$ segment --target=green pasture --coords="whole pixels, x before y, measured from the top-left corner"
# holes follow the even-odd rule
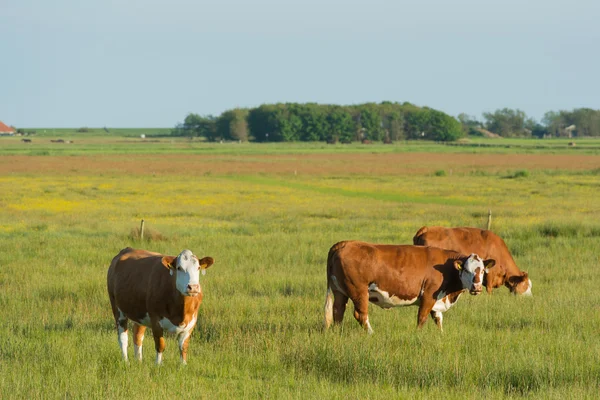
[[[338,175],[308,176],[257,174],[121,174],[117,172],[80,173],[66,170],[64,174],[47,173],[42,169],[36,174],[0,174],[0,399],[41,398],[242,398],[301,399],[491,398],[596,399],[600,390],[600,274],[600,177],[597,171],[483,171],[473,174]],[[421,225],[485,226],[489,208],[493,213],[492,228],[504,237],[520,268],[529,272],[533,283],[533,298],[513,298],[505,287],[477,297],[465,295],[445,314],[443,335],[430,319],[420,332],[416,328],[416,306],[387,310],[369,306],[374,335],[368,337],[353,318],[350,304],[342,328],[322,333],[326,257],[330,246],[340,240],[355,239],[383,243],[408,244]],[[122,363],[106,290],[106,272],[111,258],[128,245],[175,255],[187,247],[200,256],[214,256],[215,262],[201,282],[205,294],[197,327],[191,337],[187,367],[180,366],[176,340],[168,337],[163,366],[157,368],[150,330],[145,338],[143,363]],[[265,148],[283,151],[285,145],[238,145],[253,153]],[[297,145],[291,150],[330,151],[324,144]],[[193,146],[218,148],[219,144],[176,143],[178,152]],[[17,154],[17,147],[3,139],[0,154]],[[145,238],[142,243],[137,234],[141,219],[145,219]],[[116,142],[109,147],[117,156],[123,146]],[[101,152],[89,144],[75,151]],[[155,148],[169,155],[169,144]],[[438,147],[441,151],[459,151],[458,147]],[[42,156],[32,156],[28,162],[43,162]],[[377,144],[373,149],[401,149]]]
[[[158,128],[113,129],[108,134],[100,128],[95,128],[91,133],[77,133],[75,129],[38,129],[38,134],[31,136],[0,137],[0,155],[29,155],[33,156],[119,154],[182,154],[265,155],[269,154],[392,153],[428,152],[462,154],[537,154],[600,155],[600,139],[595,138],[573,139],[490,139],[474,137],[462,139],[457,142],[443,143],[416,140],[410,141],[399,141],[392,144],[375,143],[366,145],[356,142],[349,144],[339,143],[332,145],[321,142],[269,143],[207,142],[200,138],[172,137],[169,130]],[[51,141],[60,139],[72,143],[56,143]],[[30,139],[30,143],[21,142],[23,138]],[[146,132],[146,138],[140,138],[140,134]]]

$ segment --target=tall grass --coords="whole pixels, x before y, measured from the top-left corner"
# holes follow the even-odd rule
[[[204,176],[100,173],[56,175],[42,171],[35,175],[1,175],[0,181],[0,398],[109,398],[137,396],[203,398],[519,398],[595,398],[600,388],[600,343],[597,337],[600,315],[597,300],[600,223],[595,218],[600,211],[593,175],[533,173],[521,179],[503,179],[503,173],[491,176],[410,174],[399,176],[356,176],[288,177],[266,175]],[[444,317],[445,332],[441,334],[430,320],[420,332],[415,329],[417,308],[409,307],[386,311],[370,306],[370,319],[376,334],[368,337],[354,320],[350,304],[341,328],[321,332],[327,250],[341,239],[357,239],[383,243],[411,243],[412,236],[421,225],[485,226],[488,208],[493,209],[493,228],[505,238],[519,266],[531,274],[534,298],[515,298],[503,287],[490,296],[464,297]],[[188,247],[200,256],[211,255],[216,261],[201,282],[205,294],[198,325],[191,339],[187,368],[179,365],[176,341],[168,337],[164,366],[156,368],[151,334],[146,335],[143,363],[122,364],[105,287],[106,270],[112,257],[124,246],[142,247],[172,255]],[[135,234],[142,217],[153,236],[143,241]]]

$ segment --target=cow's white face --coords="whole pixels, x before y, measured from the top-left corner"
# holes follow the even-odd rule
[[[477,295],[481,293],[483,289],[483,281],[484,273],[486,272],[495,265],[495,260],[487,260],[483,261],[477,254],[472,254],[463,262],[459,260],[455,261],[455,266],[459,271],[462,287],[468,289],[471,295]]]
[[[210,257],[205,257],[199,260],[190,250],[183,250],[178,257],[168,256],[164,256],[161,263],[170,271],[170,275],[175,277],[175,282],[176,288],[183,296],[197,296],[201,290],[199,282],[200,278],[200,274],[204,275],[206,270],[214,263],[214,259]]]
[[[176,260],[174,272],[176,275],[176,288],[183,296],[197,296],[200,292],[200,286],[199,282],[200,278],[200,266],[198,258],[189,250],[183,250],[179,255]]]

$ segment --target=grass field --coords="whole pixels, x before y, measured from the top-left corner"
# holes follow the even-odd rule
[[[330,147],[319,144],[264,145],[205,144],[163,140],[134,147],[123,138],[91,139],[59,152],[48,143],[26,145],[11,137],[0,140],[0,398],[122,398],[126,397],[243,398],[511,398],[596,399],[600,390],[600,304],[598,300],[600,253],[600,151],[571,149],[461,148],[429,144],[407,151],[407,145]],[[325,287],[325,267],[328,248],[339,240],[356,239],[381,243],[409,243],[421,225],[485,226],[489,208],[493,213],[492,228],[504,237],[520,268],[531,273],[534,297],[515,298],[503,287],[490,296],[464,297],[445,315],[443,335],[430,320],[420,332],[416,330],[416,306],[386,311],[370,306],[370,318],[375,334],[368,337],[353,319],[350,305],[342,329],[321,333]],[[126,245],[175,255],[185,248],[216,259],[201,283],[205,294],[197,328],[191,338],[187,367],[180,367],[176,341],[169,337],[162,367],[155,366],[151,334],[146,334],[143,363],[122,364],[106,291],[106,272],[111,258]],[[134,234],[143,218],[147,224],[144,243]]]

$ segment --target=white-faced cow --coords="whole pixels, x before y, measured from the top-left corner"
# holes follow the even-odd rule
[[[442,313],[448,310],[466,289],[473,295],[481,293],[484,270],[494,267],[494,260],[483,260],[476,254],[466,256],[456,252],[432,247],[401,245],[387,245],[373,244],[357,241],[345,241],[335,244],[329,251],[327,266],[327,291],[325,305],[325,330],[333,323],[341,323],[348,299],[352,300],[354,307],[354,318],[371,334],[372,330],[368,316],[368,302],[386,309],[399,306],[417,305],[418,309],[417,327],[421,328],[430,314],[438,326],[442,331]]]
[[[146,328],[151,326],[154,339],[156,352],[156,363],[161,364],[165,346],[164,331],[177,335],[182,363],[186,363],[190,335],[197,321],[197,315],[203,296],[199,280],[200,273],[204,274],[206,269],[215,262],[211,257],[205,257],[199,260],[190,250],[184,250],[177,257],[164,255],[144,250],[125,248],[114,257],[108,270],[107,279],[108,293],[118,333],[118,339],[123,358],[127,362],[128,332],[128,319],[133,320],[133,338],[135,359],[142,360],[142,342]]]
[[[527,272],[519,270],[506,244],[499,236],[488,230],[465,227],[457,228],[429,227],[425,226],[420,229],[413,238],[413,244],[419,245],[433,246],[465,253],[476,253],[484,258],[493,258],[496,262],[496,267],[484,276],[484,285],[490,294],[493,289],[504,285],[514,294],[531,295],[532,284]]]

